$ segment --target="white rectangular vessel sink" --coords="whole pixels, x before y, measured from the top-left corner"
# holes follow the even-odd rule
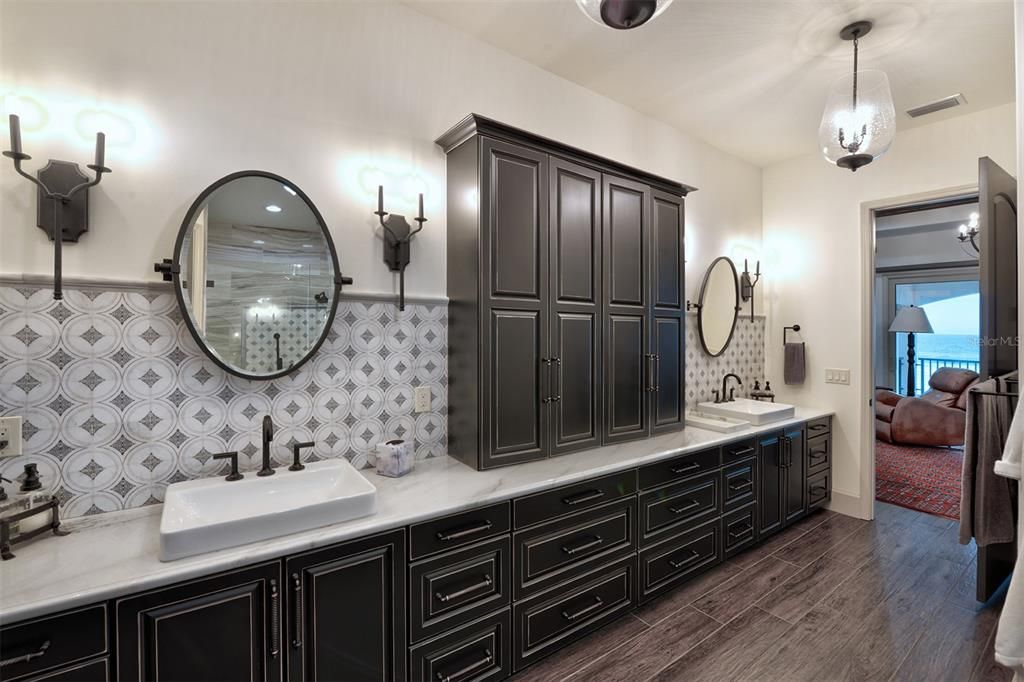
[[[687,412],[685,416],[685,425],[694,427],[724,433],[729,433],[745,429],[750,426],[750,422],[718,415],[706,414],[695,412]]]
[[[791,418],[795,415],[795,407],[787,404],[764,402],[743,398],[738,398],[732,401],[720,403],[708,402],[701,403],[697,406],[700,412],[746,421],[755,425],[760,425]]]
[[[246,473],[244,480],[228,482],[222,478],[187,481],[170,485],[166,492],[160,527],[161,560],[168,561],[337,523],[371,514],[375,511],[377,491],[347,460],[337,459],[308,464],[304,470],[295,472],[280,467],[273,476],[259,477],[254,472]]]

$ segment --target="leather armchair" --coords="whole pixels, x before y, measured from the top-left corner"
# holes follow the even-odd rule
[[[875,402],[876,420],[876,436],[882,440],[896,444],[935,446],[963,445],[965,436],[967,398],[969,389],[978,382],[978,374],[970,370],[950,368],[942,368],[933,374],[929,381],[930,390],[920,397],[901,396],[886,389],[876,390]]]

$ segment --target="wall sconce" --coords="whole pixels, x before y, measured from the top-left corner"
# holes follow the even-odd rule
[[[392,272],[399,272],[400,291],[399,296],[399,310],[404,312],[404,271],[410,260],[410,240],[417,233],[423,229],[423,224],[428,220],[424,217],[423,200],[423,194],[419,193],[418,217],[412,219],[419,225],[413,230],[403,215],[395,214],[390,214],[384,211],[383,186],[378,185],[378,210],[373,213],[378,216],[380,223],[384,230],[384,261]]]
[[[22,170],[21,163],[33,158],[22,151],[20,121],[18,115],[10,114],[9,121],[11,150],[2,152],[4,156],[12,159],[17,173],[38,186],[37,211],[37,224],[54,242],[54,300],[62,300],[62,241],[77,242],[81,234],[88,231],[88,194],[85,190],[100,183],[103,173],[113,172],[104,165],[105,145],[105,134],[101,132],[96,133],[95,161],[87,167],[95,172],[95,178],[91,181],[73,162],[50,160],[46,166],[37,172],[38,178]],[[48,211],[46,199],[52,202]]]
[[[753,300],[755,287],[759,281],[760,277],[760,261],[756,262],[756,271],[752,280],[749,272],[747,259],[744,259],[744,271],[741,275],[740,282],[740,287],[741,297],[743,301],[750,301],[750,320],[754,321],[754,304]]]
[[[976,241],[980,232],[979,213],[971,213],[968,223],[959,225],[957,236],[958,241],[962,244],[969,243],[976,253],[980,253],[980,248]]]

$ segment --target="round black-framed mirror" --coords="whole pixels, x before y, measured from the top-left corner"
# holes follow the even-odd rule
[[[208,186],[190,206],[177,235],[170,272],[185,324],[199,347],[220,367],[232,375],[252,380],[268,380],[285,376],[298,369],[316,353],[329,334],[337,309],[341,285],[352,281],[341,276],[337,252],[324,218],[310,198],[296,184],[279,175],[258,169],[231,173]]]
[[[721,356],[729,346],[734,334],[740,308],[740,290],[738,274],[734,263],[727,256],[720,256],[713,261],[706,272],[700,289],[698,315],[698,334],[704,351],[711,357]]]

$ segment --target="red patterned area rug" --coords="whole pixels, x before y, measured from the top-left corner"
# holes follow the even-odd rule
[[[878,439],[876,443],[876,499],[904,507],[951,519],[958,520],[961,490],[962,451],[957,449],[892,445]]]

